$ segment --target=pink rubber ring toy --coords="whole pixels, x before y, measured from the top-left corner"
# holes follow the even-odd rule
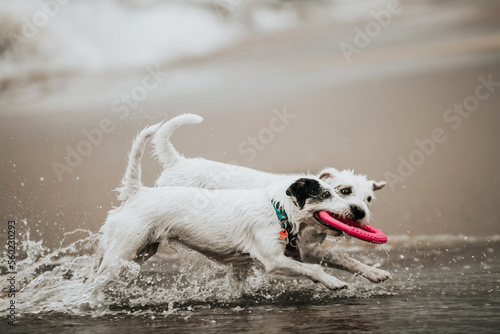
[[[383,232],[376,228],[372,226],[367,224],[363,226],[360,225],[355,222],[345,218],[342,218],[343,222],[331,216],[328,212],[324,211],[320,211],[318,214],[320,219],[325,223],[348,234],[349,235],[359,239],[365,241],[372,243],[382,244],[387,242],[387,236]]]

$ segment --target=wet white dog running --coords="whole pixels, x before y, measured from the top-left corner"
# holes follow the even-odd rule
[[[349,206],[349,202],[341,198],[329,184],[315,177],[295,177],[291,176],[275,179],[259,188],[251,189],[238,189],[210,190],[192,187],[144,187],[141,183],[140,161],[147,141],[157,130],[161,123],[147,128],[139,134],[133,143],[128,165],[120,192],[121,206],[111,210],[101,230],[101,237],[95,265],[99,267],[98,274],[103,273],[118,259],[129,260],[140,259],[159,243],[178,243],[197,251],[215,260],[227,263],[241,263],[241,261],[254,261],[262,265],[268,273],[305,277],[323,284],[330,289],[338,289],[346,287],[346,283],[324,272],[320,265],[298,262],[284,255],[288,239],[299,231],[299,224],[312,227],[327,234],[332,229],[316,220],[316,214],[320,211],[326,211],[338,215],[344,214]],[[284,229],[288,232],[288,237],[282,235]]]
[[[369,180],[363,175],[355,175],[351,170],[338,171],[333,168],[326,168],[316,175],[295,174],[297,175],[267,173],[244,167],[212,161],[201,158],[186,158],[177,152],[170,141],[171,134],[179,127],[186,124],[200,123],[203,119],[199,115],[189,114],[184,114],[176,117],[163,124],[153,137],[155,152],[164,169],[157,181],[155,186],[188,186],[209,189],[250,189],[261,188],[279,181],[286,183],[301,178],[314,178],[326,182],[334,189],[335,195],[333,199],[338,200],[342,209],[336,212],[339,216],[352,219],[363,225],[370,222],[370,212],[369,207],[374,198],[374,192],[384,187],[386,183]],[[364,264],[343,254],[320,246],[327,235],[324,230],[318,230],[317,225],[303,224],[299,226],[299,233],[294,247],[287,246],[287,255],[303,262],[321,264],[359,274],[376,283],[384,281],[390,277],[390,273]],[[149,249],[146,259],[154,254],[157,249],[157,245],[153,245]],[[329,229],[328,235],[335,236],[342,235],[341,231]],[[140,164],[140,160],[131,159],[129,168]],[[124,198],[131,196],[124,190],[119,194]]]

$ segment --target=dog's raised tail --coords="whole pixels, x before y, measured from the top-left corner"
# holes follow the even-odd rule
[[[161,164],[165,168],[174,163],[179,159],[180,155],[173,146],[170,141],[171,134],[179,127],[183,125],[201,123],[204,119],[200,116],[187,113],[175,117],[164,124],[156,133],[152,140],[155,149],[154,152]]]
[[[131,150],[129,153],[129,159],[125,174],[121,182],[121,186],[115,190],[119,192],[118,199],[121,201],[126,201],[137,192],[142,185],[141,180],[141,161],[146,145],[151,138],[166,121],[162,121],[162,122],[149,126],[142,130],[136,137],[133,142]]]

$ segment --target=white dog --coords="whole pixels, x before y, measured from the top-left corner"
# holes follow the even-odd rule
[[[170,142],[170,136],[180,125],[198,123],[203,120],[199,115],[185,114],[176,117],[165,123],[157,132],[153,138],[156,154],[164,169],[157,181],[155,186],[189,186],[210,189],[250,189],[261,188],[279,181],[288,182],[294,179],[307,177],[312,178],[318,178],[332,186],[337,195],[333,199],[342,199],[341,203],[349,203],[342,206],[342,210],[337,212],[339,216],[351,218],[363,225],[370,222],[370,213],[369,206],[374,198],[373,192],[384,187],[386,182],[369,181],[364,175],[356,175],[351,171],[338,171],[333,168],[326,168],[317,175],[306,175],[274,174],[257,171],[249,168],[216,162],[200,158],[185,158],[177,152]],[[297,241],[293,240],[295,247],[287,247],[287,255],[295,258],[304,262],[319,263],[362,275],[373,282],[379,282],[387,280],[390,276],[388,272],[366,265],[356,260],[339,253],[335,253],[320,246],[327,234],[310,227],[310,224],[304,224],[300,229]],[[148,252],[146,259],[157,251],[157,245],[152,245]],[[129,168],[140,165],[140,160],[129,160]],[[121,199],[131,196],[124,188],[119,195]],[[328,234],[334,236],[343,234],[337,230],[329,230]]]
[[[272,273],[305,277],[320,282],[330,289],[338,289],[346,287],[345,283],[332,276],[325,273],[320,265],[299,262],[285,256],[285,247],[294,234],[298,233],[299,225],[310,226],[326,233],[332,229],[316,219],[318,211],[326,211],[336,215],[343,215],[349,207],[349,202],[341,198],[328,183],[313,177],[290,177],[275,179],[256,189],[240,189],[212,190],[190,187],[142,187],[140,179],[140,160],[148,139],[158,128],[158,124],[142,131],[133,143],[128,165],[120,191],[121,206],[111,210],[101,230],[102,234],[95,264],[99,267],[98,273],[102,273],[118,259],[129,260],[139,259],[153,247],[160,243],[175,242],[197,251],[215,260],[233,263],[251,260],[261,264],[268,273]]]

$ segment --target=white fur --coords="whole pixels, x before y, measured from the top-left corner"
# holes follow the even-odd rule
[[[356,221],[362,224],[369,224],[371,218],[369,198],[375,199],[373,192],[382,188],[387,184],[383,181],[378,182],[368,179],[363,175],[357,175],[351,170],[338,171],[334,168],[325,168],[316,175],[294,174],[276,174],[263,172],[244,167],[212,161],[201,158],[186,158],[177,152],[170,142],[170,138],[174,130],[185,124],[201,123],[202,119],[199,115],[183,114],[171,119],[160,128],[153,138],[156,154],[164,169],[156,182],[156,186],[188,186],[209,189],[251,189],[260,187],[279,180],[289,180],[301,177],[318,177],[333,187],[340,197],[345,199],[343,208],[338,213],[353,219],[351,205],[355,205],[365,212],[365,217]],[[355,260],[341,254],[336,254],[319,246],[325,237],[324,233],[319,234],[311,228],[305,228],[300,231],[299,242],[300,258],[304,261],[320,263],[363,275],[374,283],[384,281],[391,276],[388,272],[367,266]],[[340,190],[349,186],[353,193],[347,196],[342,195]],[[330,235],[335,234],[329,230]],[[140,160],[135,162],[140,165]]]
[[[370,203],[366,200],[370,197],[374,198],[374,190],[380,189],[385,186],[385,181],[377,182],[368,179],[363,175],[356,175],[353,171],[347,170],[339,171],[334,168],[326,168],[316,175],[296,174],[276,174],[259,171],[245,167],[222,163],[199,158],[186,158],[177,152],[170,142],[170,137],[173,131],[182,125],[202,122],[201,116],[190,114],[184,114],[173,118],[164,124],[154,136],[152,141],[155,147],[155,153],[164,169],[156,182],[156,186],[181,186],[198,187],[208,189],[248,189],[257,188],[277,180],[287,180],[291,178],[310,177],[318,177],[331,185],[337,192],[344,186],[352,186],[353,193],[345,198],[351,203],[345,207],[344,215],[350,216],[350,204],[359,206],[367,215],[358,222],[362,224],[370,223]],[[137,160],[136,165],[141,163]]]
[[[161,128],[157,129],[156,135],[153,137],[152,141],[155,147],[155,152],[160,162],[164,168],[166,168],[177,160],[180,156],[180,155],[171,144],[170,139],[171,134],[179,127],[183,125],[201,123],[204,119],[200,116],[192,114],[184,114],[176,117],[172,119],[165,124]]]
[[[141,186],[141,167],[140,162],[146,146],[149,140],[158,130],[164,122],[164,121],[157,124],[147,127],[137,135],[133,142],[131,150],[129,153],[129,159],[126,171],[121,183],[121,186],[115,190],[119,192],[118,199],[124,201],[130,198]]]
[[[319,247],[327,235],[339,235],[315,221],[312,214],[320,208],[308,203],[302,212],[292,205],[288,197],[281,197],[286,186],[303,177],[320,178],[329,184],[322,183],[324,188],[330,187],[332,194],[331,207],[321,209],[344,216],[350,216],[350,205],[354,204],[365,209],[367,215],[359,222],[364,223],[369,222],[368,196],[373,196],[373,191],[385,186],[385,182],[368,181],[365,176],[356,175],[351,171],[338,171],[332,168],[325,169],[316,176],[300,174],[292,175],[264,173],[247,168],[215,162],[199,158],[186,159],[174,149],[169,139],[174,130],[183,124],[198,123],[202,120],[198,115],[185,114],[172,119],[159,129],[153,139],[158,157],[165,169],[157,181],[156,186],[183,186],[160,188],[136,188],[140,181],[140,173],[133,181],[129,175],[137,175],[136,171],[140,171],[140,159],[149,135],[139,135],[133,146],[123,184],[132,186],[120,188],[120,198],[126,200],[121,207],[110,211],[107,221],[102,229],[103,236],[96,257],[95,267],[101,272],[117,257],[129,260],[142,256],[144,252],[150,253],[146,259],[157,251],[148,252],[148,245],[155,242],[168,240],[184,244],[222,262],[237,262],[240,254],[248,253],[248,257],[262,263],[268,271],[293,275],[302,275],[321,282],[332,289],[344,286],[342,282],[325,274],[320,267],[294,261],[283,255],[285,246],[277,237],[280,226],[270,202],[272,197],[286,205],[290,218],[294,224],[294,231],[299,231],[299,254],[290,254],[303,262],[319,263],[360,274],[374,282],[382,282],[391,276],[388,272],[370,267],[348,257]],[[335,192],[347,185],[353,189],[353,195],[347,196]],[[184,186],[198,187],[205,189],[188,188]],[[231,190],[210,190],[206,189],[235,189]]]
[[[295,233],[299,231],[299,222],[328,232],[328,228],[318,222],[314,215],[317,211],[339,212],[345,204],[327,183],[320,180],[312,181],[318,183],[323,194],[329,192],[331,196],[320,199],[307,199],[303,208],[297,205],[297,199],[287,191],[294,181],[280,180],[258,189],[210,190],[188,187],[159,187],[153,188],[141,187],[137,190],[137,180],[130,179],[136,175],[128,173],[129,165],[121,191],[126,194],[132,194],[119,207],[110,211],[106,221],[101,230],[102,235],[96,260],[99,267],[98,274],[102,273],[116,260],[134,260],[141,256],[141,252],[153,243],[174,241],[222,262],[237,261],[238,257],[247,258],[262,264],[267,272],[295,276],[303,276],[322,283],[331,290],[346,287],[345,283],[325,273],[320,266],[295,261],[285,256],[286,241],[279,238],[280,224],[271,201],[279,202],[287,212]],[[142,156],[142,152],[134,151],[145,147],[136,142],[146,137],[151,128],[146,128],[137,138],[133,145],[131,157]]]

